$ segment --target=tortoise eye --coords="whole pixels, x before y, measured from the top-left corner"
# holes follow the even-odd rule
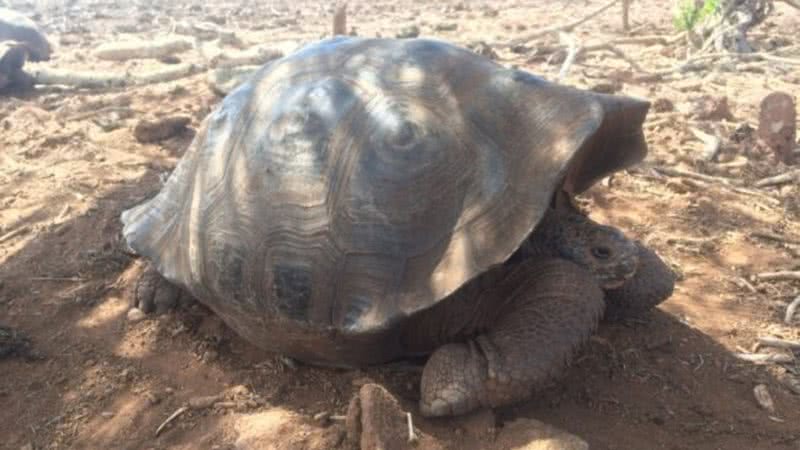
[[[598,247],[593,247],[591,250],[592,255],[596,258],[600,260],[606,260],[610,258],[612,254],[611,250],[608,247],[600,246]]]

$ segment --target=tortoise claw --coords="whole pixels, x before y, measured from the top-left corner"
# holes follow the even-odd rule
[[[152,313],[161,314],[173,309],[177,306],[181,293],[180,289],[166,280],[154,269],[152,265],[147,264],[147,266],[136,282],[131,306],[139,309],[143,312],[148,314]]]

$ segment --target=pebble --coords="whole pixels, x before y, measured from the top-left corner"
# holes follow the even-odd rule
[[[137,322],[143,320],[146,316],[146,315],[143,311],[138,308],[134,307],[129,310],[127,314],[127,319],[131,322]]]
[[[400,30],[396,35],[397,38],[415,38],[419,36],[420,32],[419,27],[415,25],[411,25]]]

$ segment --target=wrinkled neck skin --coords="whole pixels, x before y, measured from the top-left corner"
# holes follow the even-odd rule
[[[634,275],[638,266],[638,249],[635,243],[617,229],[594,222],[576,208],[568,198],[561,199],[557,197],[533,232],[512,259],[516,260],[533,257],[554,257],[566,259],[590,271],[603,289],[612,289],[620,286]]]

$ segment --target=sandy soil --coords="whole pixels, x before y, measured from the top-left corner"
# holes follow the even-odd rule
[[[132,88],[85,90],[49,87],[19,97],[0,97],[0,322],[28,334],[40,359],[8,358],[0,362],[0,448],[229,449],[255,429],[278,449],[345,448],[342,416],[352,395],[367,381],[382,384],[399,398],[404,409],[415,412],[420,372],[397,366],[347,371],[298,366],[246,344],[200,305],[136,322],[126,320],[130,284],[141,267],[119,245],[119,212],[157,192],[161,177],[173,168],[203,117],[219,102],[201,74],[171,82]],[[531,417],[581,436],[595,449],[800,449],[800,397],[787,386],[800,370],[797,363],[758,365],[737,360],[732,353],[752,350],[760,335],[800,340],[800,328],[783,323],[784,310],[800,289],[796,281],[759,281],[755,273],[797,269],[800,252],[800,207],[797,184],[754,189],[755,180],[788,170],[750,137],[743,123],[757,129],[759,101],[773,90],[800,93],[800,66],[774,63],[722,64],[659,81],[631,79],[628,64],[611,53],[591,52],[572,67],[564,82],[580,87],[613,90],[658,101],[646,128],[652,151],[643,164],[593,188],[583,199],[596,219],[618,226],[657,250],[681,275],[675,295],[651,314],[619,324],[604,325],[569,372],[527,403],[467,417],[439,420],[414,419],[417,426],[449,449],[484,449],[513,421]],[[167,65],[155,60],[99,61],[90,52],[99,43],[137,35],[148,39],[165,35],[179,21],[214,21],[235,30],[247,45],[264,44],[287,50],[328,34],[333,6],[316,2],[171,3],[139,2],[38,2],[39,20],[57,48],[50,66],[101,71],[146,70]],[[560,68],[559,57],[537,57],[533,49],[518,54],[497,45],[536,29],[566,21],[604,3],[599,1],[399,2],[350,2],[349,23],[362,36],[391,36],[414,24],[422,33],[466,45],[481,39],[493,47],[499,60],[555,80]],[[780,3],[774,16],[756,30],[753,42],[768,52],[797,46],[798,12]],[[641,0],[632,4],[632,36],[674,34],[665,1]],[[684,44],[617,44],[636,63],[651,71],[672,67],[684,57]],[[190,129],[160,143],[140,144],[132,133],[137,122],[178,115],[191,117]],[[573,34],[586,46],[622,37],[618,7],[579,27]],[[699,127],[724,139],[718,163],[701,161],[702,143],[694,138],[688,127]],[[157,427],[188,400],[221,394],[214,406],[189,410],[155,436]],[[706,118],[697,102],[705,95],[727,98],[730,118]],[[764,411],[754,399],[753,388],[765,384],[775,403],[775,412]],[[717,177],[704,180],[663,174],[658,168],[680,169]],[[177,54],[185,62],[203,62],[198,50]],[[531,43],[558,43],[550,36]]]

